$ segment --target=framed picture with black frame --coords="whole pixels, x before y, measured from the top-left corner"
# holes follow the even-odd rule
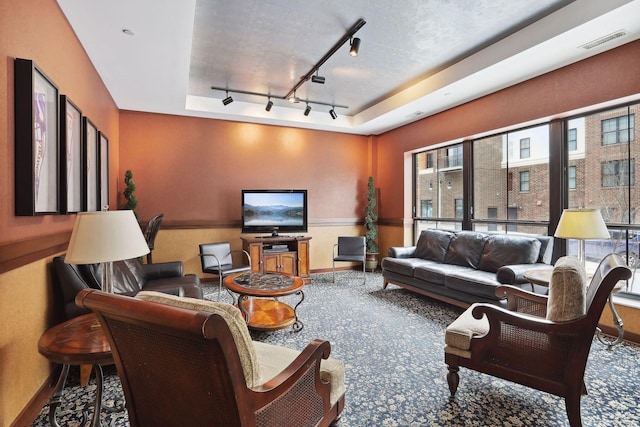
[[[104,210],[108,210],[109,202],[109,141],[103,132],[99,132],[99,152],[98,150],[99,158],[99,185],[98,185],[100,197],[100,209]]]
[[[83,184],[84,180],[83,159],[83,119],[81,110],[65,95],[60,95],[60,147],[61,151],[60,162],[60,193],[61,213],[74,213],[81,212],[84,208],[84,201]]]
[[[59,98],[57,86],[31,60],[16,58],[14,62],[14,72],[15,92],[14,96],[15,120],[15,215],[20,216],[29,216],[45,214],[55,214],[60,212],[59,189]]]
[[[87,117],[83,117],[83,138],[84,154],[83,158],[84,182],[84,195],[85,199],[84,208],[85,211],[96,211],[100,209],[99,205],[98,184],[99,171],[98,150],[98,132],[96,126]]]

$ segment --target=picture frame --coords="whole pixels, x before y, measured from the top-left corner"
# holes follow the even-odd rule
[[[82,111],[65,95],[60,95],[60,195],[61,213],[74,213],[81,212],[84,208],[84,200],[83,185],[84,181],[83,160],[83,122]]]
[[[99,185],[98,183],[100,204],[99,205],[101,210],[109,210],[109,141],[105,134],[99,131],[99,148],[98,152],[99,160]]]
[[[59,188],[59,97],[58,88],[32,60],[16,58],[14,62],[14,84],[15,94],[14,98],[15,118],[15,215],[20,216],[28,216],[48,214],[56,214],[60,212]]]
[[[99,207],[98,186],[99,169],[98,148],[98,131],[95,125],[87,117],[83,117],[83,142],[84,152],[83,159],[84,183],[84,196],[85,200],[84,207],[84,211],[97,211],[101,208]]]

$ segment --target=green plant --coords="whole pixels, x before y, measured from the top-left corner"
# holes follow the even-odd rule
[[[376,254],[380,252],[376,241],[378,233],[376,222],[378,220],[375,209],[377,203],[374,183],[374,179],[371,175],[368,179],[367,202],[365,213],[364,224],[366,229],[365,233],[366,243],[366,252]]]
[[[136,185],[133,180],[133,174],[131,170],[127,170],[125,174],[124,180],[126,187],[123,193],[125,198],[127,201],[125,205],[124,204],[124,209],[129,209],[134,211],[134,215],[137,217],[135,210],[137,206],[137,199],[133,193],[136,189]]]

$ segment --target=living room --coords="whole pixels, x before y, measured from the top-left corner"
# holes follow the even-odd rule
[[[4,171],[1,188],[5,207],[0,212],[0,324],[0,396],[0,425],[24,422],[23,413],[50,378],[52,367],[38,352],[36,344],[42,332],[62,319],[55,303],[51,270],[51,258],[65,252],[76,215],[15,216],[14,209],[14,58],[32,59],[69,96],[109,139],[109,206],[116,209],[123,205],[124,171],[133,170],[140,219],[145,222],[157,213],[165,213],[165,222],[153,254],[155,261],[183,260],[186,272],[201,274],[197,252],[200,242],[228,241],[240,246],[240,191],[244,188],[307,188],[310,202],[311,271],[324,272],[331,268],[331,247],[341,235],[361,235],[367,176],[374,176],[379,190],[379,241],[381,255],[390,247],[413,245],[412,153],[430,146],[545,119],[566,117],[582,109],[640,100],[640,44],[637,40],[531,79],[380,134],[365,135],[150,112],[120,109],[55,0],[30,0],[18,2],[3,1],[0,16],[0,47],[6,64],[0,73],[2,99],[7,101],[0,106],[0,128],[5,136],[0,162]],[[619,310],[630,333],[640,334],[640,317],[634,309]]]

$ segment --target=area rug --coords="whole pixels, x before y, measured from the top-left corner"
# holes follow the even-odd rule
[[[253,339],[302,350],[314,337],[331,341],[331,356],[344,361],[346,366],[346,403],[340,427],[389,426],[501,426],[510,427],[533,426],[569,426],[563,399],[515,384],[461,368],[459,388],[455,400],[450,402],[444,360],[444,328],[461,313],[461,309],[426,298],[392,285],[382,290],[382,275],[368,272],[365,285],[361,272],[349,271],[338,273],[334,284],[331,274],[314,274],[310,285],[304,287],[305,299],[297,310],[304,327],[299,333],[289,329],[271,332],[252,333]],[[586,373],[586,381],[589,393],[582,398],[583,425],[591,427],[640,426],[640,348],[625,342],[610,351],[596,340],[593,344]],[[79,411],[95,397],[95,384],[93,380],[85,387],[79,387],[76,370],[72,374],[64,393],[65,404],[58,412],[59,424],[72,427],[80,425]],[[123,397],[117,374],[113,368],[106,368],[105,404],[112,405]],[[127,415],[104,415],[103,423],[128,427]],[[48,409],[46,405],[32,426],[48,426]],[[217,287],[206,287],[206,299],[217,298]],[[297,300],[295,295],[280,299],[294,304]],[[223,300],[231,302],[230,295],[223,295]]]

